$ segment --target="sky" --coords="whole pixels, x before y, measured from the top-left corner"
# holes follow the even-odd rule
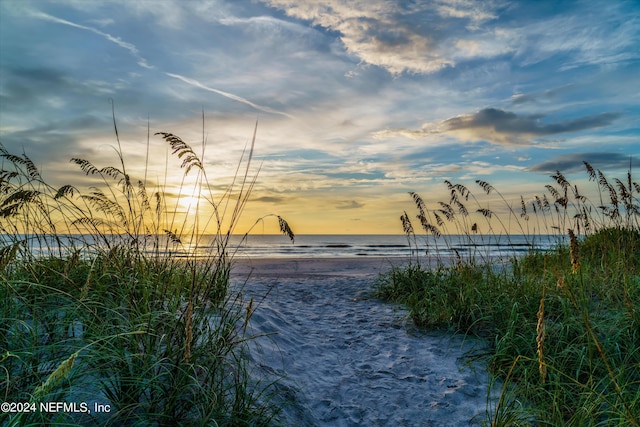
[[[0,141],[11,153],[27,153],[50,182],[88,188],[92,182],[68,159],[82,157],[100,166],[117,165],[112,106],[128,171],[175,194],[185,172],[156,132],[172,132],[201,152],[213,192],[230,184],[244,149],[249,148],[257,125],[251,172],[260,171],[237,232],[245,232],[264,214],[282,215],[297,234],[402,234],[400,215],[413,206],[409,192],[418,192],[427,202],[449,201],[444,180],[459,182],[482,194],[474,180],[488,181],[514,204],[541,192],[557,169],[573,182],[588,185],[583,160],[613,176],[624,177],[630,165],[640,168],[640,4],[636,1],[312,0],[111,0],[0,0]],[[253,230],[262,233],[277,232],[277,222],[268,217]]]

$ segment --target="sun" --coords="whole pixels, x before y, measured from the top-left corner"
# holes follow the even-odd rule
[[[203,203],[203,198],[198,195],[197,191],[193,191],[195,192],[191,195],[187,194],[182,195],[179,200],[179,204],[184,211],[189,214],[194,214],[202,207]]]

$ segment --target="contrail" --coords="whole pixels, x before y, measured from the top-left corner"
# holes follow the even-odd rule
[[[151,65],[141,56],[139,51],[136,46],[110,34],[106,33],[95,28],[79,24],[38,11],[29,11],[33,17],[57,23],[92,32],[103,37],[121,47],[129,51],[138,61],[138,65],[144,68],[151,69],[157,68]],[[237,95],[206,86],[198,81],[181,75],[164,72],[165,75],[182,81],[192,86],[200,88],[250,106],[255,109],[268,113],[282,115],[293,119],[294,117],[284,112],[268,107],[259,105]]]
[[[243,103],[261,111],[273,114],[277,114],[285,116],[293,119],[294,117],[284,112],[273,109],[272,108],[259,105],[237,95],[219,90],[214,88],[209,87],[201,83],[196,80],[192,79],[176,74],[165,72],[165,74],[171,77],[182,81],[188,84],[220,95],[239,102]]]
[[[94,28],[75,23],[38,11],[30,11],[31,15],[37,18],[57,23],[92,32],[101,36],[121,47],[129,51],[138,61],[138,65],[145,68],[152,69],[155,68],[148,64],[146,60],[140,54],[137,48],[133,44],[125,42],[119,38]]]

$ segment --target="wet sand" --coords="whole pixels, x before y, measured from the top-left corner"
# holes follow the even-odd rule
[[[484,342],[440,332],[423,332],[413,327],[403,308],[393,304],[386,304],[370,296],[371,287],[379,273],[409,260],[373,258],[348,258],[344,259],[283,259],[236,261],[233,273],[233,282],[247,298],[253,297],[258,305],[252,319],[251,333],[262,336],[252,342],[252,354],[255,370],[280,378],[273,399],[284,408],[280,417],[284,425],[309,426],[453,426],[480,425],[486,419],[487,387],[489,380],[485,366],[470,359],[468,355],[483,351]]]
[[[234,272],[236,276],[241,277],[249,274],[253,277],[279,277],[288,278],[294,276],[322,275],[337,276],[375,277],[380,273],[388,270],[394,265],[405,265],[411,261],[409,258],[392,258],[366,257],[350,258],[283,258],[261,259],[235,259]]]

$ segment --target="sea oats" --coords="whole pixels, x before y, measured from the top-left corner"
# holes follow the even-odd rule
[[[537,352],[538,358],[539,370],[541,377],[542,383],[544,384],[546,380],[547,374],[547,368],[544,359],[545,326],[545,322],[544,318],[545,314],[545,302],[544,291],[540,300],[539,307],[537,314],[536,340]]]
[[[51,373],[43,384],[35,388],[33,395],[34,398],[38,399],[46,394],[62,380],[68,376],[74,364],[75,359],[78,355],[78,351],[66,359]]]
[[[425,231],[431,233],[434,237],[438,238],[441,234],[439,230],[433,225],[428,222],[425,216],[419,215],[416,217],[419,219],[422,226]]]
[[[191,356],[191,348],[193,336],[193,301],[190,299],[188,303],[185,315],[185,339],[184,362],[189,363]]]
[[[418,194],[414,192],[410,192],[409,194],[410,194],[413,200],[421,215],[425,215],[426,208],[423,200]]]
[[[480,213],[483,215],[483,216],[490,219],[492,217],[493,213],[490,209],[486,208],[481,208],[476,211]]]
[[[590,232],[592,228],[590,220],[590,215],[589,215],[585,206],[582,207],[582,208],[585,231],[588,232]]]
[[[63,185],[63,186],[59,188],[54,196],[54,200],[56,200],[62,197],[69,196],[73,197],[74,194],[79,191],[73,186],[71,185]]]
[[[240,291],[231,286],[232,260],[238,249],[233,246],[232,233],[257,178],[237,173],[225,191],[218,193],[221,183],[211,186],[200,169],[194,186],[200,192],[183,191],[184,179],[176,192],[166,158],[165,184],[152,184],[145,169],[144,181],[129,177],[119,141],[115,149],[119,162],[116,166],[98,167],[86,159],[71,159],[81,181],[92,180],[89,189],[78,190],[72,185],[53,186],[45,182],[28,156],[11,156],[0,142],[0,234],[9,237],[0,242],[0,276],[7,286],[0,286],[4,304],[1,316],[11,320],[0,340],[12,352],[0,356],[0,368],[12,377],[1,386],[5,401],[21,401],[30,393],[34,402],[46,399],[62,400],[86,395],[86,386],[120,410],[100,417],[106,424],[117,424],[131,415],[142,425],[158,424],[158,410],[176,425],[192,424],[198,415],[208,419],[235,419],[236,414],[251,414],[247,421],[270,419],[273,405],[258,400],[271,385],[248,385],[248,338],[238,326],[245,319],[245,330],[256,305],[250,300],[246,315],[239,304]],[[183,174],[202,165],[199,158],[185,142],[171,134],[161,134],[171,143],[175,154],[182,162]],[[13,417],[14,425],[46,425],[75,421],[75,414],[24,414]],[[203,197],[201,190],[207,188],[214,212],[185,211],[180,197]],[[286,221],[278,216],[279,229],[293,240],[294,234]],[[253,145],[238,162],[238,171],[252,155]],[[238,207],[231,218],[224,218],[227,205],[233,208],[234,201]],[[183,369],[174,363],[191,364]],[[80,351],[86,351],[86,357],[79,358]]]
[[[560,198],[560,194],[558,190],[554,187],[551,185],[548,184],[544,186],[547,189],[554,199],[556,199]]]
[[[442,207],[443,208],[436,211],[442,213],[448,221],[452,221],[455,217],[455,213],[453,209],[449,204],[442,202],[438,202]]]
[[[406,211],[404,211],[404,214],[400,217],[402,224],[404,233],[407,235],[411,235],[415,233],[414,232],[413,226],[408,215]]]
[[[171,242],[175,244],[181,244],[182,242],[180,238],[177,234],[177,230],[174,232],[165,229],[164,232]]]
[[[568,191],[567,190],[570,186],[570,184],[563,174],[559,171],[556,171],[556,175],[552,175],[552,177],[561,187],[564,191]]]
[[[84,159],[76,158],[72,158],[70,161],[73,163],[77,164],[86,175],[91,175],[98,174],[99,170],[89,161]]]
[[[568,199],[565,197],[560,197],[555,200],[555,203],[565,209],[568,207]]]
[[[254,300],[252,296],[251,298],[246,308],[245,307],[246,312],[245,317],[243,328],[245,334],[246,334],[246,330],[249,323],[251,317],[255,309],[254,306]]]
[[[440,215],[436,212],[433,214],[436,220],[437,225],[441,227],[445,224]]]
[[[122,178],[119,178],[125,175],[121,170],[115,167],[111,166],[107,166],[102,168],[98,171],[100,174],[108,176],[114,179],[118,179],[122,180]]]
[[[587,200],[586,196],[582,195],[579,191],[577,185],[574,185],[572,188],[574,196],[575,199],[583,203],[587,201]]]
[[[587,172],[589,176],[589,180],[591,181],[595,181],[596,179],[596,173],[594,169],[591,165],[591,164],[586,161],[583,161],[584,164],[586,168]]]
[[[16,255],[20,245],[24,243],[23,241],[18,241],[14,243],[0,248],[0,270],[2,270],[16,259]]]
[[[31,204],[34,203],[41,209],[45,209],[45,208],[40,199],[42,194],[39,190],[18,189],[9,194],[0,204],[0,218],[8,218],[16,215]]]
[[[488,182],[480,180],[476,180],[475,182],[485,191],[487,195],[491,193],[494,189],[495,188],[488,183]]]
[[[456,197],[453,203],[454,203],[458,209],[458,211],[461,215],[466,216],[468,216],[468,211],[464,204],[460,202]]]
[[[295,238],[295,236],[287,221],[283,218],[281,216],[277,216],[278,220],[279,226],[280,231],[287,236],[288,236],[292,243],[294,242]]]
[[[580,267],[579,248],[578,241],[572,229],[568,229],[568,232],[570,240],[570,257],[572,268],[572,273],[575,274],[577,273]]]
[[[525,202],[523,196],[521,196],[521,211],[520,216],[526,220],[528,221],[529,220],[529,216],[528,216]]]
[[[188,144],[179,137],[171,133],[163,132],[158,132],[154,135],[159,135],[170,144],[172,150],[172,154],[177,155],[178,158],[182,160],[181,168],[185,168],[185,175],[187,175],[193,167],[204,170],[203,165],[199,157],[189,144]]]

